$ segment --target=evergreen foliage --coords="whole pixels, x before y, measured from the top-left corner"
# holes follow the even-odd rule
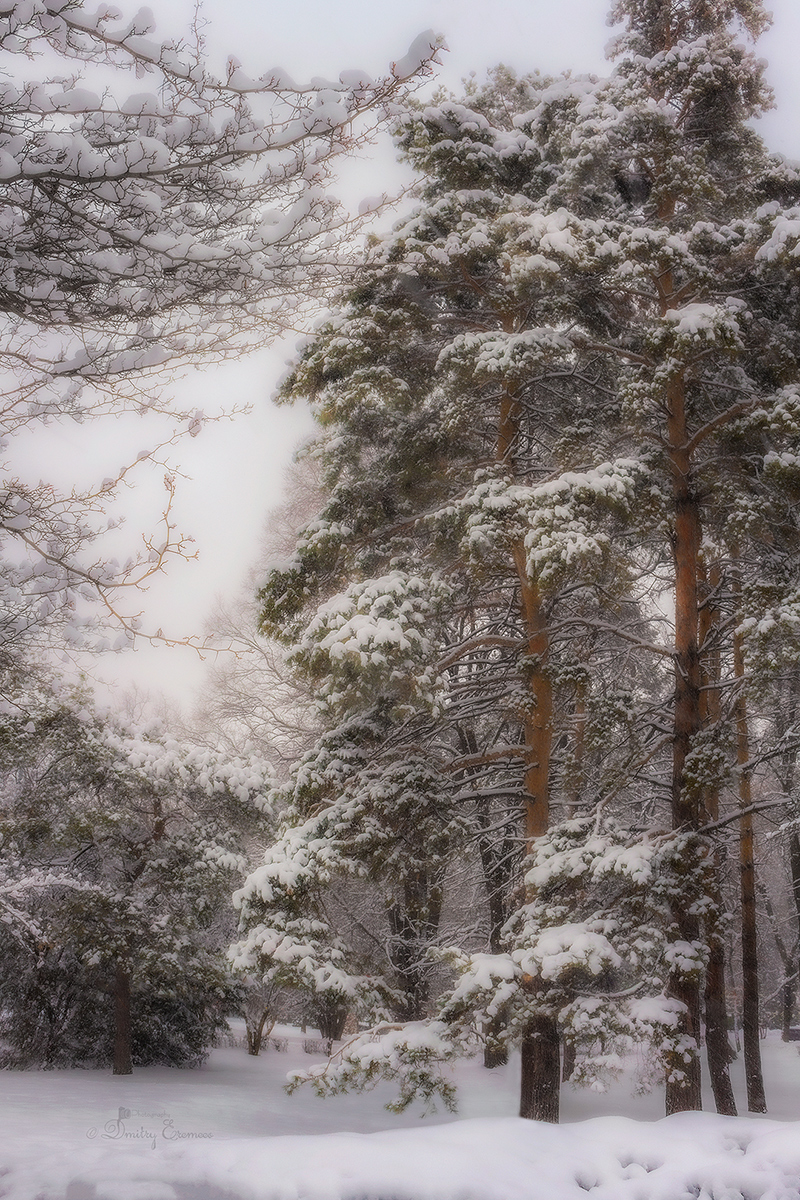
[[[95,1066],[109,1063],[116,1038],[127,1037],[133,1064],[191,1065],[203,1059],[235,1000],[238,986],[226,968],[222,949],[231,931],[224,917],[226,897],[243,866],[242,841],[255,820],[255,799],[264,786],[266,766],[258,761],[224,761],[210,752],[178,743],[156,725],[137,730],[93,711],[91,699],[36,680],[18,681],[6,677],[0,786],[0,936],[5,967],[0,992],[0,1042],[6,1066]],[[119,1030],[113,999],[122,972],[131,995],[131,1030]]]
[[[557,1120],[559,1038],[578,1052],[572,1077],[596,1082],[628,1045],[647,1034],[667,1081],[667,1111],[699,1107],[700,1020],[705,1020],[715,1096],[722,1110],[732,1102],[720,955],[723,897],[715,830],[722,796],[735,793],[745,846],[752,772],[747,696],[769,688],[794,654],[798,318],[795,267],[797,171],[765,149],[750,123],[772,100],[750,46],[768,22],[760,3],[626,0],[613,8],[615,68],[607,79],[515,77],[499,68],[485,87],[408,109],[397,123],[398,145],[422,174],[419,206],[373,247],[361,281],[307,346],[281,394],[311,399],[322,430],[314,446],[328,489],[327,503],[300,534],[292,561],[272,570],[262,593],[264,631],[285,641],[293,668],[316,687],[322,734],[280,791],[285,831],[241,891],[240,961],[314,992],[333,986],[374,1026],[311,1076],[319,1091],[397,1076],[403,1105],[415,1092],[452,1100],[435,1066],[476,1045],[522,1045],[522,1115]],[[401,886],[415,956],[447,960],[455,975],[436,1000],[418,993],[390,955],[378,985],[325,913],[329,888],[353,875],[381,883],[389,928]],[[478,945],[454,936],[446,916],[454,862],[479,861],[485,894]],[[422,906],[406,890],[420,870],[416,836],[428,849]],[[752,904],[752,871],[742,854],[742,912]],[[392,1016],[413,1024],[380,1025],[399,985]],[[755,943],[745,943],[745,974],[754,967]]]

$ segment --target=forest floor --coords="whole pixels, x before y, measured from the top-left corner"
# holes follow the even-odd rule
[[[220,1047],[199,1070],[144,1068],[125,1078],[94,1069],[0,1073],[0,1197],[4,1200],[694,1200],[797,1200],[800,1195],[800,1055],[797,1043],[784,1044],[773,1034],[762,1042],[769,1116],[722,1118],[708,1112],[663,1118],[663,1092],[635,1095],[636,1064],[604,1094],[563,1087],[561,1125],[554,1127],[516,1119],[518,1062],[487,1072],[477,1060],[460,1064],[454,1070],[460,1098],[459,1114],[393,1114],[382,1107],[394,1094],[386,1085],[368,1093],[320,1099],[303,1089],[288,1097],[282,1089],[287,1072],[311,1064],[298,1031],[285,1029],[289,1046],[251,1058],[241,1046]],[[740,1057],[732,1069],[741,1111],[745,1111]]]

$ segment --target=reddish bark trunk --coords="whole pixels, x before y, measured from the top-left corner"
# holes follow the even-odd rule
[[[752,802],[751,776],[749,766],[749,737],[747,707],[744,692],[740,691],[736,704],[737,762],[739,769],[739,800],[743,810],[740,825],[741,944],[742,952],[742,1028],[748,1111],[762,1113],[767,1112],[760,1050],[759,987],[756,905],[756,879],[755,874],[753,813],[747,811]],[[744,661],[741,635],[734,634],[734,673],[741,686],[744,676]]]
[[[695,736],[701,728],[698,581],[701,529],[699,502],[694,491],[690,456],[687,450],[688,438],[683,380],[679,377],[668,389],[669,418],[668,425],[674,504],[673,548],[675,580],[675,688],[673,738],[672,825],[675,830],[693,831],[699,828],[698,796],[686,783],[686,762]],[[687,1063],[681,1053],[667,1055],[666,1113],[702,1109],[699,1045],[701,1000],[699,979],[675,970],[669,979],[669,994],[683,1004],[685,1011],[680,1032],[693,1041],[698,1049]],[[700,934],[699,922],[689,906],[676,901],[672,916],[677,939],[692,944],[698,941]],[[688,863],[686,868],[691,872],[695,865]]]
[[[798,929],[798,938],[797,947],[800,948],[800,836],[795,832],[789,835],[790,867],[792,886],[792,897]],[[791,984],[793,996],[796,987],[800,968],[796,950],[796,956]]]
[[[530,853],[535,840],[547,832],[549,820],[549,775],[552,740],[553,701],[551,684],[547,673],[548,631],[538,589],[528,578],[524,546],[518,545],[515,549],[515,559],[522,597],[522,608],[527,634],[527,654],[530,664],[529,688],[531,700],[523,720],[524,742],[526,749],[524,764],[524,815],[526,852]],[[526,1030],[521,1046],[522,1064],[520,1116],[548,1122],[557,1122],[559,1114],[560,1070],[559,1035],[557,1022],[553,1016],[540,1012]],[[532,994],[543,997],[545,989],[540,981],[531,981]]]
[[[715,916],[707,928],[709,955],[706,971],[704,1007],[707,1064],[717,1112],[723,1115],[737,1116],[737,1108],[729,1071],[734,1054],[729,1041],[725,978],[724,942],[718,916],[722,909],[719,881],[720,868],[719,855],[716,851],[713,856],[712,900]],[[718,727],[721,719],[720,684],[719,610],[715,594],[721,582],[721,573],[716,563],[708,573],[702,560],[700,564],[700,580],[704,596],[700,613],[699,628],[703,690],[701,694],[701,716],[705,730],[712,731]],[[719,818],[720,784],[716,781],[704,790],[705,815],[710,822]]]
[[[525,630],[529,701],[522,721],[525,750],[523,769],[523,816],[526,853],[530,853],[534,841],[547,831],[549,820],[549,785],[553,708],[552,688],[547,670],[549,643],[547,624],[539,589],[529,576],[525,545],[520,541],[513,546],[514,566],[519,584],[522,616]],[[541,1011],[533,1019],[524,1034],[521,1045],[522,1068],[519,1116],[551,1122],[558,1122],[560,1082],[559,1032],[556,1019]],[[515,449],[518,441],[521,407],[511,388],[506,388],[501,397],[496,458],[513,472]],[[546,989],[540,981],[530,980],[531,993],[541,997]]]

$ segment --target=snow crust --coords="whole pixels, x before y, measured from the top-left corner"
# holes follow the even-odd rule
[[[192,1197],[210,1200],[341,1200],[530,1200],[584,1200],[588,1192],[597,1200],[675,1200],[693,1195],[715,1200],[739,1200],[746,1195],[768,1200],[796,1200],[800,1175],[798,1129],[746,1121],[735,1122],[735,1129],[710,1114],[670,1117],[653,1128],[624,1118],[601,1118],[581,1126],[550,1127],[513,1118],[476,1120],[431,1129],[368,1134],[338,1133],[307,1138],[235,1139],[212,1147],[200,1141],[179,1142],[162,1153],[113,1148],[92,1156],[66,1192],[54,1191],[48,1180],[36,1200],[169,1200]],[[11,1200],[24,1195],[16,1190],[5,1195]]]

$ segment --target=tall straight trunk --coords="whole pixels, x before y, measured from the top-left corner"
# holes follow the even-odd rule
[[[692,832],[699,830],[701,813],[697,791],[686,786],[686,762],[694,740],[701,727],[701,669],[699,649],[699,576],[702,539],[700,502],[695,485],[688,420],[685,377],[682,372],[674,375],[665,386],[665,441],[668,458],[673,510],[672,546],[674,575],[675,631],[674,650],[675,676],[671,797],[671,823],[674,831]],[[668,980],[668,993],[684,1006],[678,1032],[696,1047],[687,1063],[681,1051],[666,1054],[666,1113],[702,1109],[701,1075],[699,1053],[701,1001],[700,981],[674,968]],[[690,906],[677,899],[672,906],[672,925],[677,940],[693,944],[699,939],[700,925]],[[678,286],[670,268],[651,278],[663,318],[675,305]],[[658,219],[668,228],[676,213],[677,197],[666,193],[658,205]],[[681,304],[690,298],[685,285],[681,289]],[[699,864],[687,862],[686,871],[693,872]],[[671,33],[665,29],[666,46],[671,44]]]
[[[759,1016],[759,977],[756,910],[755,841],[752,812],[748,810],[752,803],[747,706],[743,688],[744,676],[744,660],[741,634],[734,634],[734,673],[740,688],[736,703],[736,727],[737,763],[739,770],[739,798],[742,811],[739,834],[741,911],[742,989],[742,1028],[748,1111],[759,1113],[767,1112],[760,1051]]]
[[[530,853],[536,840],[547,832],[549,821],[549,778],[552,741],[553,700],[552,687],[547,671],[547,658],[549,647],[549,634],[538,587],[523,575],[525,568],[525,549],[520,546],[515,551],[515,558],[518,564],[526,629],[526,654],[529,664],[529,702],[523,720],[525,753],[524,758],[524,815],[526,852]]]
[[[791,956],[781,935],[779,923],[768,893],[760,880],[756,878],[756,887],[761,899],[772,929],[773,935],[781,962],[784,975],[781,1006],[782,1020],[782,1041],[790,1041],[794,1003],[794,989],[796,978],[796,973]]]
[[[526,852],[530,853],[536,840],[547,832],[549,820],[549,779],[552,738],[553,705],[552,688],[547,669],[549,642],[547,625],[538,588],[528,577],[524,545],[515,546],[515,560],[521,591],[529,664],[529,704],[523,719],[525,753],[523,806]],[[521,1044],[522,1066],[520,1117],[557,1123],[559,1116],[560,1074],[559,1034],[556,1016],[547,1010],[547,987],[541,980],[529,980],[527,986],[543,1007],[525,1031]]]
[[[522,808],[526,854],[531,852],[535,840],[547,832],[549,820],[549,783],[553,712],[552,688],[548,673],[549,634],[540,591],[529,575],[524,543],[520,540],[513,545],[513,563],[520,590],[520,606],[524,629],[528,700],[523,718],[524,762]],[[520,1117],[556,1123],[559,1118],[560,1079],[559,1033],[556,1017],[547,1008],[547,985],[540,979],[525,979],[524,985],[536,1002],[538,1011],[524,1032],[521,1045]],[[496,457],[514,475],[522,409],[512,387],[504,387],[500,400]],[[509,320],[505,331],[513,333],[514,321]]]
[[[580,678],[577,683],[574,704],[574,743],[573,758],[565,781],[566,803],[566,815],[571,818],[577,812],[580,802],[584,777],[587,715],[586,700],[586,681]],[[576,1050],[574,1040],[564,1039],[561,1069],[561,1078],[564,1083],[570,1080],[576,1064]]]
[[[734,1056],[728,1037],[728,1017],[726,1000],[724,942],[719,916],[722,911],[719,852],[715,850],[713,856],[711,894],[715,916],[707,929],[709,943],[704,995],[706,1055],[717,1113],[736,1117],[737,1108],[729,1071],[730,1064]],[[715,594],[721,582],[721,574],[717,563],[708,572],[701,558],[699,575],[705,596],[700,610],[699,631],[703,688],[701,694],[701,717],[706,730],[718,729],[721,718],[720,683],[719,611]],[[710,822],[718,819],[720,790],[718,780],[704,789],[705,815]]]
[[[675,690],[673,724],[673,762],[671,804],[673,829],[688,832],[696,831],[700,826],[698,798],[694,790],[686,786],[686,762],[694,739],[701,727],[701,675],[698,637],[699,615],[698,576],[701,535],[700,506],[695,490],[689,453],[684,380],[680,376],[668,386],[668,433],[674,505],[673,548],[675,583]],[[680,1052],[667,1054],[666,1113],[702,1109],[701,1077],[699,1056],[701,993],[699,980],[677,969],[671,973],[668,985],[670,995],[684,1006],[680,1032],[697,1047],[687,1063]],[[672,922],[678,940],[691,944],[699,940],[700,924],[691,907],[678,899],[673,905]],[[699,865],[688,861],[687,870],[692,873]]]
[[[783,997],[783,1040],[790,1040],[795,1004],[795,997],[800,971],[800,837],[795,829],[789,835],[789,867],[792,902],[797,932],[793,949],[789,949],[776,934],[776,941],[784,966],[785,979]],[[800,708],[800,670],[796,670],[788,677],[786,691],[781,690],[777,695],[776,734],[778,739],[786,739],[786,749],[780,760],[780,780],[782,790],[787,800],[787,814],[790,818],[796,814],[796,804],[790,799],[794,796],[797,761],[797,754],[788,733],[796,727]],[[768,895],[764,900],[774,928],[777,932],[777,925],[770,911]]]
[[[132,1075],[132,1034],[131,1011],[131,982],[129,970],[125,964],[118,963],[115,970],[114,991],[114,1026],[113,1075]]]

